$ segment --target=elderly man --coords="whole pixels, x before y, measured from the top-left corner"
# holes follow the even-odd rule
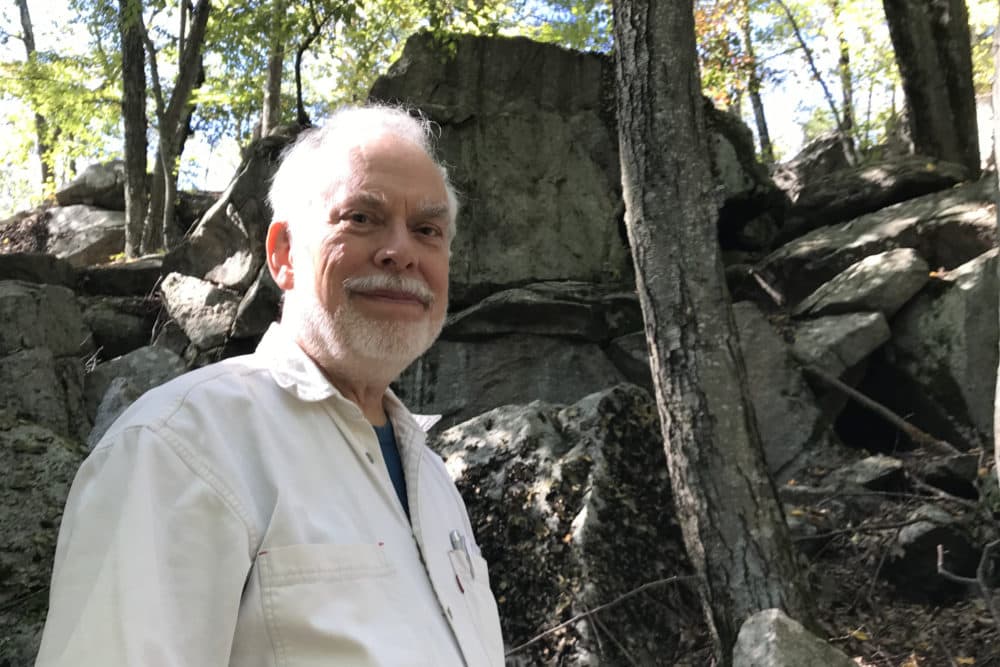
[[[464,506],[440,459],[425,446],[422,428],[387,387],[437,337],[446,316],[449,256],[457,204],[445,170],[432,159],[429,127],[399,109],[343,109],[321,130],[305,131],[285,157],[275,177],[270,195],[274,216],[266,241],[267,263],[285,298],[281,323],[272,325],[254,354],[230,359],[185,375],[145,395],[114,424],[79,471],[68,500],[57,547],[48,617],[37,664],[77,666],[306,666],[503,665],[503,648],[495,602]]]

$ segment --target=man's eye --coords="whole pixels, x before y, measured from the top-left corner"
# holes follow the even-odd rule
[[[367,214],[359,212],[351,212],[345,216],[345,219],[353,223],[362,224],[368,224],[371,220]]]
[[[422,235],[435,237],[443,235],[441,231],[437,226],[431,225],[423,225],[418,227],[417,228],[417,232]]]

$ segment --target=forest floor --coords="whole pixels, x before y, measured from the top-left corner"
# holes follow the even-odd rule
[[[1000,537],[1000,515],[986,508],[990,501],[979,499],[975,484],[952,493],[928,484],[919,474],[934,457],[919,449],[899,454],[907,468],[888,490],[841,490],[805,503],[792,503],[792,516],[823,527],[810,533],[792,528],[793,535],[802,553],[820,635],[851,657],[859,667],[1000,667],[1000,615],[993,615],[1000,604],[1000,552],[983,558],[984,547]],[[950,540],[949,534],[967,537],[965,563],[958,569],[966,581],[957,581],[938,573],[936,539]],[[944,532],[933,532],[903,548],[900,533],[916,523],[913,512],[937,508],[952,518]],[[706,667],[714,664],[704,636],[691,642],[701,646],[686,655],[683,665]],[[992,462],[972,451],[979,461],[980,486],[997,487],[996,478],[987,471]],[[941,565],[950,574],[950,549],[945,549]],[[790,494],[781,491],[787,513]],[[991,596],[995,610],[992,614],[986,597]],[[951,549],[959,551],[959,545],[953,542]]]

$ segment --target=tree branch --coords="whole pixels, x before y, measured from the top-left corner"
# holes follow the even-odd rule
[[[937,439],[909,423],[881,404],[814,365],[810,364],[803,364],[803,370],[830,386],[836,389],[866,408],[884,419],[901,431],[912,441],[919,446],[925,446],[947,455],[961,454],[962,452],[946,441]]]
[[[510,656],[536,643],[542,639],[564,628],[605,609],[609,608],[650,588],[664,584],[695,580],[699,577],[693,575],[675,576],[652,581],[644,584],[623,594],[611,601],[589,610],[583,612],[537,635],[526,642],[506,652],[505,656]]]

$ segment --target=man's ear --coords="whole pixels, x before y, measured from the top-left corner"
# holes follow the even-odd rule
[[[274,221],[269,225],[266,241],[266,254],[268,266],[275,283],[282,291],[286,291],[294,287],[294,272],[292,261],[288,223],[284,221]]]

